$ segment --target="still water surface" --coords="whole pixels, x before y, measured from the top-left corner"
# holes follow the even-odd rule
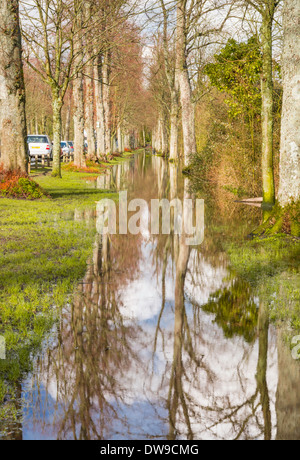
[[[146,232],[137,236],[96,236],[85,277],[79,285],[73,303],[67,306],[32,374],[22,383],[23,419],[19,435],[24,439],[241,439],[300,438],[300,369],[278,332],[269,323],[267,308],[250,286],[232,271],[224,248],[223,241],[241,241],[260,220],[260,209],[245,207],[232,202],[224,203],[209,194],[205,196],[205,241],[199,248],[187,248],[176,234],[153,236]],[[162,158],[139,155],[133,159],[113,168],[111,173],[99,178],[92,186],[101,189],[128,190],[129,199],[182,198],[187,185],[175,165],[167,165]],[[77,220],[86,219],[89,225],[95,225],[94,209],[68,216]]]

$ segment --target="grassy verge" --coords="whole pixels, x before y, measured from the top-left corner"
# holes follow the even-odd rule
[[[296,332],[300,332],[300,273],[299,269],[300,241],[298,239],[284,235],[279,235],[261,239],[256,239],[252,241],[245,242],[240,245],[229,245],[227,249],[229,254],[232,266],[237,273],[255,287],[260,298],[268,304],[271,320],[278,324],[286,326]]]
[[[0,336],[4,337],[6,345],[6,360],[0,360],[0,436],[6,434],[1,419],[5,421],[5,427],[14,423],[18,404],[17,400],[20,396],[18,389],[23,376],[30,372],[34,358],[39,352],[47,333],[52,329],[61,309],[68,301],[79,279],[84,276],[86,269],[86,262],[90,254],[95,235],[95,227],[94,216],[95,202],[104,197],[116,197],[116,195],[94,189],[89,189],[84,180],[87,174],[64,171],[62,179],[53,178],[47,169],[33,171],[31,176],[49,196],[35,201],[1,198],[0,203]]]

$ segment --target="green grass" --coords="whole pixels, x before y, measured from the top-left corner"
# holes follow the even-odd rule
[[[300,273],[299,269],[300,251],[300,241],[298,239],[284,235],[280,235],[267,238],[244,242],[240,245],[228,245],[227,249],[229,254],[232,266],[236,273],[252,285],[256,290],[260,298],[268,303],[271,320],[278,324],[283,323],[295,331],[300,332]]]
[[[85,275],[87,260],[91,253],[96,231],[93,215],[96,206],[95,202],[105,197],[117,198],[117,194],[88,188],[85,179],[87,174],[62,171],[62,179],[52,177],[47,169],[32,172],[32,178],[52,197],[33,201],[0,198],[0,335],[5,337],[7,360],[0,360],[0,405],[9,394],[10,405],[14,397],[16,385],[25,374],[30,371],[34,356],[38,353],[47,334],[52,328],[61,310],[72,294],[78,281]],[[0,413],[0,434],[1,432],[1,415],[7,414],[8,408],[2,407]]]

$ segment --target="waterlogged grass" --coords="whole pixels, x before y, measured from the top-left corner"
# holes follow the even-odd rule
[[[85,274],[87,260],[91,252],[96,230],[94,219],[95,202],[105,197],[116,198],[116,194],[108,194],[102,191],[87,188],[85,178],[86,174],[63,171],[63,179],[52,178],[47,170],[33,171],[32,176],[51,198],[45,198],[34,201],[17,200],[4,198],[0,199],[0,336],[4,336],[6,343],[6,360],[0,360],[0,435],[5,433],[1,421],[15,418],[16,408],[15,400],[18,386],[23,376],[30,372],[34,357],[38,353],[47,334],[53,327],[61,309],[67,302],[77,283]]]
[[[271,321],[272,320],[277,323],[283,323],[299,333],[300,329],[300,272],[299,268],[300,252],[300,240],[285,235],[267,238],[245,242],[240,245],[232,245],[228,246],[228,251],[233,268],[242,278],[246,280],[256,289],[259,296],[262,300],[266,301],[269,307]]]

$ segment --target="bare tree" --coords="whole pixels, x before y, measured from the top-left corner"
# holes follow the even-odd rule
[[[89,157],[93,158],[96,154],[96,149],[94,124],[94,102],[95,98],[94,89],[94,67],[93,50],[88,47],[87,52],[87,59],[88,63],[85,70],[84,74],[85,92],[85,98],[86,102],[85,107],[85,127],[87,139]],[[87,18],[91,17],[91,14],[93,10],[93,5],[91,1],[87,1],[85,5],[85,13]],[[90,39],[89,35],[86,39]]]
[[[19,4],[18,0],[1,0],[0,9],[0,126],[1,156],[0,161],[4,168],[8,170],[19,170],[23,172],[27,172],[27,163],[26,128],[25,105],[25,95],[23,71],[21,53],[21,38],[19,22]]]
[[[261,83],[262,107],[262,165],[263,195],[264,203],[271,206],[275,204],[275,187],[274,178],[273,155],[273,112],[274,108],[273,89],[273,27],[276,10],[281,0],[245,0],[246,4],[254,8],[261,16],[262,21],[260,35],[263,58],[263,65]]]
[[[84,57],[83,27],[84,23],[84,15],[85,11],[83,9],[81,0],[74,0],[74,7],[76,19],[76,29],[77,39],[74,44],[74,50],[75,54],[74,65],[78,70],[73,86],[74,112],[74,165],[77,167],[85,167],[86,165],[84,154],[84,145],[85,141],[84,134],[85,117],[84,108],[84,81],[82,65]]]
[[[170,129],[169,152],[169,159],[175,162],[178,158],[178,143],[179,121],[179,92],[178,71],[176,66],[175,51],[176,42],[173,44],[171,39],[171,47],[170,44],[170,34],[168,30],[169,26],[169,18],[170,14],[164,1],[165,0],[160,0],[162,12],[163,12],[163,43],[164,53],[165,71],[169,88],[171,101],[170,102]]]
[[[25,40],[27,52],[25,58],[28,65],[37,72],[45,83],[50,86],[52,95],[53,123],[53,164],[52,175],[61,177],[60,157],[61,151],[60,145],[62,126],[62,108],[67,90],[71,81],[76,80],[86,63],[82,51],[81,43],[89,29],[97,30],[98,24],[98,18],[82,18],[85,4],[80,0],[33,0],[29,3],[24,0],[22,4],[22,32]],[[80,21],[81,27],[77,27]],[[97,37],[94,37],[95,42]]]

